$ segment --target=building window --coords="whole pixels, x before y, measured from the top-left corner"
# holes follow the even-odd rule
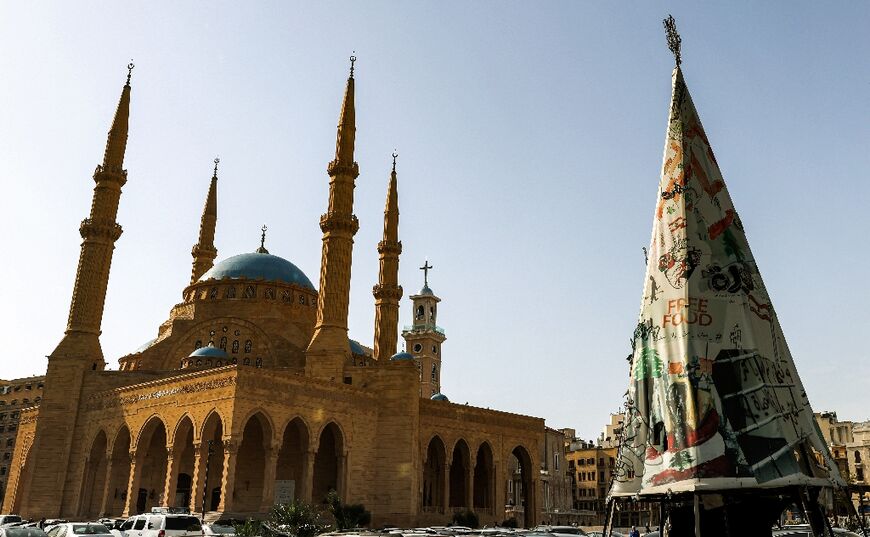
[[[30,384],[26,384],[25,387],[26,390],[30,390],[32,389],[32,385]]]
[[[861,463],[861,456],[860,451],[856,450],[854,453],[855,464],[856,463]]]
[[[245,353],[250,353],[252,350],[252,341],[250,340],[246,340],[244,350]]]
[[[424,306],[421,305],[417,307],[416,314],[416,319],[419,320],[423,319],[425,314],[425,310]]]
[[[282,302],[288,303],[292,302],[292,296],[290,291],[288,290],[283,290],[282,293]]]
[[[422,345],[418,343],[414,345],[413,349],[415,353],[417,353],[421,352],[422,348]]]
[[[299,303],[304,305],[305,303],[305,299],[304,295],[300,294],[299,297]]]
[[[0,475],[6,475],[7,469],[7,467],[6,466],[2,466],[1,468],[0,466]]]
[[[256,286],[252,285],[248,285],[245,289],[244,294],[244,298],[256,298]]]
[[[225,298],[232,299],[236,298],[236,294],[235,287],[233,286],[229,286],[226,291],[226,293]]]
[[[209,298],[212,299],[216,299],[218,295],[218,288],[216,287],[212,287],[210,290],[209,294]]]
[[[239,349],[239,340],[234,340],[232,344],[232,353],[238,353]]]
[[[226,351],[227,345],[227,338],[224,336],[222,336],[220,342],[220,349]]]
[[[862,482],[864,481],[864,477],[863,470],[862,468],[856,468],[856,481]]]
[[[265,298],[270,300],[274,300],[276,295],[275,289],[273,288],[267,288],[265,294]]]
[[[198,349],[202,347],[202,340],[196,340],[195,345],[195,350]]]
[[[437,383],[438,376],[438,372],[437,365],[433,363],[432,367],[431,376],[431,382],[433,383]]]

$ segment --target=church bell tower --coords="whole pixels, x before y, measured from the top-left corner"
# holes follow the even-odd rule
[[[402,333],[407,345],[407,352],[413,355],[420,372],[421,396],[427,398],[441,392],[440,382],[441,370],[441,347],[446,338],[445,331],[436,324],[438,303],[442,300],[433,293],[428,284],[428,271],[435,267],[429,265],[428,260],[420,269],[424,271],[424,285],[419,294],[410,296],[413,306],[413,325],[405,327]]]

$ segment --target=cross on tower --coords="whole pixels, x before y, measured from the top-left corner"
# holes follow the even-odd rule
[[[419,267],[421,268],[419,269],[424,271],[424,286],[428,286],[428,272],[429,270],[434,268],[433,266],[429,265],[428,260],[428,258],[425,262],[423,267]]]

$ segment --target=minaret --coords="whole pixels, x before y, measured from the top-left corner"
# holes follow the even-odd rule
[[[210,184],[201,221],[198,242],[193,246],[191,254],[194,258],[191,277],[191,284],[195,283],[205,272],[212,268],[217,254],[217,250],[214,245],[214,239],[217,217],[217,170],[220,159],[214,158],[214,172]]]
[[[76,428],[83,382],[92,370],[103,370],[105,366],[99,340],[102,316],[114,245],[122,231],[116,220],[121,188],[126,183],[127,173],[123,168],[128,130],[128,119],[131,89],[130,80],[133,64],[129,63],[127,77],[108,138],[103,163],[97,167],[93,177],[96,184],[89,217],[81,223],[80,232],[83,238],[66,332],[61,342],[48,358],[44,392],[35,427],[34,438],[27,463],[32,469],[69,468],[69,472],[77,472],[76,467],[82,461],[71,458],[73,432]],[[62,512],[62,499],[71,497],[72,491],[65,491],[65,471],[35,471],[25,473],[25,479],[17,483],[15,495],[22,499],[21,511],[34,518],[56,518],[70,513]]]
[[[399,256],[402,250],[402,245],[398,238],[398,226],[399,216],[397,186],[396,161],[397,153],[393,152],[393,161],[385,207],[383,240],[378,243],[379,263],[379,283],[372,288],[376,306],[374,348],[374,359],[379,360],[387,360],[397,352],[399,302],[404,291],[398,283]]]
[[[95,184],[90,214],[80,225],[80,233],[83,239],[65,336],[50,358],[73,358],[90,362],[93,369],[103,369],[105,365],[99,341],[105,299],[115,241],[121,236],[122,228],[116,221],[121,188],[127,181],[127,172],[123,168],[128,132],[128,120],[131,88],[130,81],[133,63],[128,65],[128,74],[107,140],[103,163],[97,166],[93,176]]]
[[[428,286],[428,271],[435,267],[429,265],[428,260],[420,269],[424,271],[424,286],[419,294],[410,296],[413,306],[413,325],[402,332],[407,345],[407,351],[413,355],[420,371],[421,396],[428,398],[440,391],[441,359],[441,345],[447,339],[443,329],[437,326],[437,304],[441,301]]]
[[[328,164],[329,186],[328,211],[320,217],[320,225],[323,235],[323,240],[316,326],[314,334],[307,350],[306,367],[307,374],[332,380],[341,378],[344,362],[350,358],[350,352],[347,329],[353,238],[359,227],[358,219],[353,213],[353,193],[359,172],[358,164],[354,160],[355,119],[353,75],[355,56],[351,56],[351,67],[343,102],[337,133],[335,159]]]

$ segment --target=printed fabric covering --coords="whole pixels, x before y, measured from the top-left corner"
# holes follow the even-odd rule
[[[626,416],[611,495],[616,496],[804,485],[817,486],[845,485],[822,437],[747,240],[679,67],[674,70],[670,116],[638,325],[633,335],[633,350]]]

